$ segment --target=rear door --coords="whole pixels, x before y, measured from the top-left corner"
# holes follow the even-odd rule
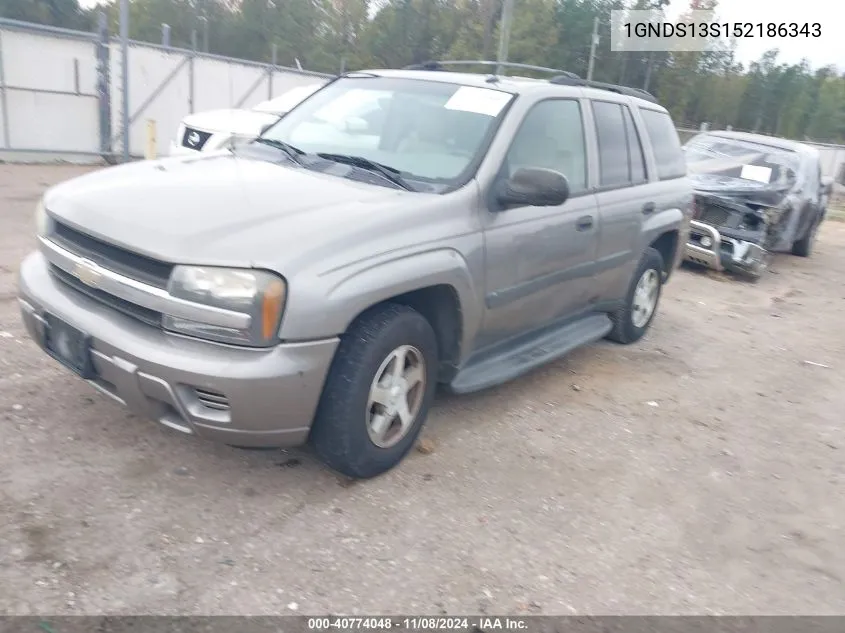
[[[591,100],[591,107],[598,159],[597,201],[600,220],[600,231],[594,278],[587,301],[593,304],[618,298],[623,295],[640,257],[642,228],[646,218],[657,210],[655,186],[649,179],[641,132],[637,125],[631,108],[626,102]]]
[[[687,175],[686,161],[675,125],[668,112],[640,105],[633,110],[642,131],[647,162],[650,169],[650,199],[655,203],[655,211],[645,219],[644,229],[641,238],[641,249],[651,243],[668,228],[679,229],[673,262],[666,262],[667,271],[671,271],[681,260],[689,234],[689,223],[692,213],[693,189]]]

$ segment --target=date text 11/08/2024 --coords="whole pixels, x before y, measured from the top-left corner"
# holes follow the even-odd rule
[[[307,629],[315,631],[372,631],[385,630],[408,631],[450,631],[471,633],[504,630],[518,631],[527,629],[527,623],[523,618],[507,617],[451,617],[421,616],[417,617],[320,617],[308,618]]]
[[[623,26],[625,30],[625,37],[632,38],[781,38],[793,37],[816,38],[821,37],[821,23],[765,23],[737,22],[733,23],[707,22],[652,23],[642,22],[626,22]]]

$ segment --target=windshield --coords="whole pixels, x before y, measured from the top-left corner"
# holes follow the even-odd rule
[[[684,147],[686,159],[692,173],[709,174],[767,184],[775,184],[788,186],[796,182],[800,169],[800,158],[798,154],[790,150],[754,142],[705,134],[701,134],[692,138]]]
[[[262,135],[265,139],[282,142],[303,151],[307,155],[342,155],[359,157],[396,171],[417,190],[443,189],[467,177],[466,171],[472,168],[496,122],[514,95],[503,91],[430,81],[369,76],[340,78],[307,99]],[[441,186],[419,186],[423,182]]]
[[[292,89],[273,99],[266,101],[254,106],[253,110],[275,114],[282,114],[286,113],[303,100],[320,88],[322,84],[314,84],[306,86],[299,86]]]

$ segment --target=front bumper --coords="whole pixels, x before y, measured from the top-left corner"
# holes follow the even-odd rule
[[[684,259],[717,271],[725,271],[748,275],[756,277],[760,275],[766,267],[769,255],[768,251],[762,247],[751,242],[739,240],[721,235],[715,227],[698,221],[692,221],[690,227],[690,235],[685,246]],[[710,243],[706,247],[702,242],[702,238],[710,239]]]
[[[299,445],[306,441],[328,370],[338,343],[336,338],[304,343],[282,344],[270,349],[248,349],[210,343],[170,334],[123,315],[75,291],[53,277],[45,257],[38,251],[24,259],[19,272],[19,299],[24,323],[33,340],[45,351],[46,314],[52,315],[91,336],[91,360],[95,374],[88,382],[127,407],[134,413],[188,434],[232,445],[250,447],[278,447]]]

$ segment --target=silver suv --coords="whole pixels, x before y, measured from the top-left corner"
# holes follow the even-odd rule
[[[625,344],[640,339],[653,320],[663,284],[680,262],[689,232],[692,194],[678,137],[669,114],[644,91],[588,82],[566,72],[547,80],[445,71],[441,64],[421,68],[350,73],[328,83],[249,145],[194,157],[142,162],[101,170],[58,185],[46,193],[37,210],[39,248],[22,262],[19,279],[20,306],[29,334],[50,355],[131,410],[184,433],[243,447],[281,447],[311,442],[325,463],[351,477],[373,477],[398,463],[413,444],[427,416],[438,383],[460,394],[495,386],[603,336]]]

